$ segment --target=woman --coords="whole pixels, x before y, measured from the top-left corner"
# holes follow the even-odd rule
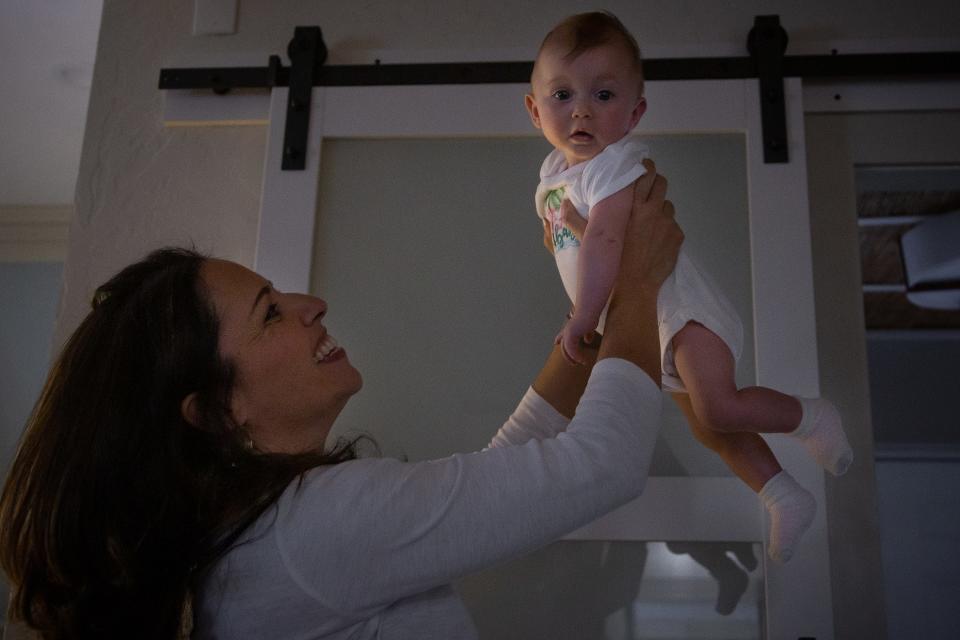
[[[192,625],[195,638],[472,638],[476,632],[449,584],[453,579],[537,548],[640,494],[660,421],[659,364],[655,311],[658,286],[671,270],[682,238],[652,163],[636,188],[635,205],[618,283],[594,371],[567,365],[556,348],[515,412],[483,452],[418,463],[356,458],[355,442],[325,443],[331,427],[349,398],[361,388],[361,377],[323,327],[326,303],[310,296],[276,292],[264,278],[238,265],[177,250],[160,251],[127,268],[98,290],[91,313],[68,341],[37,404],[0,499],[0,559],[14,587],[12,614],[51,638],[171,638]]]

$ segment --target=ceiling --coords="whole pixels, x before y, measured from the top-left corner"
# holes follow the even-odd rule
[[[0,205],[61,205],[73,202],[103,0],[1,0],[0,5],[0,85],[3,97],[0,101]]]

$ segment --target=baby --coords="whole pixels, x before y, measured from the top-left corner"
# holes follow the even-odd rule
[[[628,136],[646,110],[640,54],[636,41],[615,16],[596,11],[566,18],[545,37],[537,56],[525,104],[533,123],[555,148],[543,162],[535,201],[565,288],[575,307],[557,340],[569,361],[583,362],[580,340],[590,340],[594,330],[602,333],[606,307],[620,262],[623,237],[632,206],[632,183],[645,172],[646,147]],[[785,563],[816,514],[814,497],[783,470],[760,433],[788,433],[798,438],[820,465],[835,475],[844,474],[853,458],[836,409],[826,400],[798,398],[765,387],[736,388],[734,367],[742,346],[742,325],[732,306],[682,249],[674,272],[663,285],[657,301],[664,389],[671,391],[699,441],[719,454],[732,471],[758,494],[770,517],[769,556]]]

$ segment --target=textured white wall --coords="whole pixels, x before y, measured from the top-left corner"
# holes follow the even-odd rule
[[[164,59],[190,35],[193,3],[185,0],[167,3],[110,2],[105,5],[77,189],[77,213],[72,225],[64,281],[64,298],[55,344],[60,344],[86,312],[92,289],[120,268],[154,248],[167,244],[194,244],[202,250],[247,263],[252,260],[257,221],[265,129],[258,127],[198,129],[166,129],[162,123],[162,96],[156,84]]]

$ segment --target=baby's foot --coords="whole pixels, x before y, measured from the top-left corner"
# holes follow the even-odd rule
[[[782,471],[767,482],[761,490],[759,495],[770,516],[770,525],[768,547],[769,557],[780,564],[790,560],[802,536],[812,523],[816,512],[816,502],[812,494],[802,487],[786,471]]]
[[[844,431],[839,414],[831,402],[821,398],[798,398],[802,408],[802,417],[799,427],[789,435],[799,438],[812,457],[825,469],[835,476],[843,475],[848,469],[853,459],[853,454]]]

